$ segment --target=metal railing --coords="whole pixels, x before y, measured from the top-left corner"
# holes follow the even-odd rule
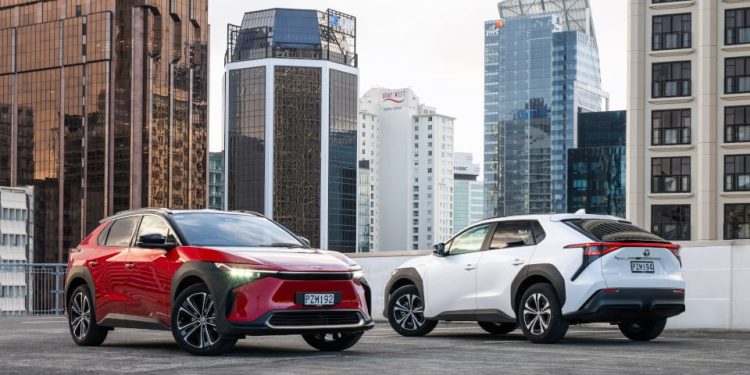
[[[0,316],[19,315],[60,315],[64,313],[64,286],[67,264],[38,264],[16,263],[0,263]]]

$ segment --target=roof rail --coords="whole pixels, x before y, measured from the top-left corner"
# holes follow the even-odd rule
[[[264,215],[255,211],[249,210],[232,210],[229,212],[242,213],[250,214],[261,217],[265,217]]]
[[[114,219],[126,216],[135,214],[152,213],[167,214],[171,214],[172,211],[166,208],[150,207],[144,207],[146,208],[141,208],[121,211],[114,214],[110,216],[106,217],[99,221],[101,223]]]

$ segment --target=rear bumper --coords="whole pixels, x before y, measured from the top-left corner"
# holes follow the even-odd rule
[[[572,323],[609,322],[618,322],[630,320],[668,318],[679,314],[685,311],[684,292],[678,292],[674,289],[654,288],[621,288],[619,289],[603,289],[596,292],[578,311],[564,315],[565,319]]]
[[[227,322],[218,327],[221,334],[231,336],[287,335],[310,333],[345,333],[362,332],[374,328],[374,321],[360,310],[351,310],[329,309],[327,310],[283,310],[269,311],[258,319],[251,322]]]

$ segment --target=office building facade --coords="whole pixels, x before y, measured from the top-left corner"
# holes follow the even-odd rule
[[[625,169],[626,160],[625,155],[626,111],[609,111],[582,113],[578,114],[577,147],[568,150],[568,207],[570,211],[585,209],[587,213],[612,215],[624,218],[626,209],[625,204],[626,180]]]
[[[356,18],[334,10],[270,9],[245,14],[240,26],[229,25],[224,79],[226,196],[228,209],[257,211],[281,223],[296,233],[309,239],[314,247],[349,252],[356,251],[357,193],[357,111],[358,77],[356,46]]]
[[[453,232],[456,233],[471,224],[479,221],[484,218],[484,196],[483,192],[484,186],[482,181],[478,180],[480,173],[480,165],[473,163],[473,154],[462,152],[454,152],[454,178],[453,211]]]
[[[750,239],[750,104],[750,1],[671,1],[629,0],[629,54],[627,156],[627,215],[630,220],[669,240]]]
[[[225,189],[224,185],[225,181],[224,165],[225,161],[224,152],[209,152],[209,166],[208,209],[225,210],[225,204],[224,195]]]
[[[419,249],[430,249],[435,244],[448,239],[453,231],[453,168],[454,118],[440,114],[433,108],[423,104],[412,89],[373,88],[360,98],[359,135],[360,159],[373,161],[371,188],[374,192],[372,206],[376,208],[373,212],[371,222],[375,223],[372,249],[376,251],[385,251]]]
[[[484,139],[485,217],[529,213],[567,212],[567,150],[575,146],[576,114],[580,111],[599,111],[609,96],[601,90],[598,52],[588,0],[570,2],[559,0],[505,0],[498,4],[501,19],[485,22],[485,122]]]
[[[380,181],[380,135],[379,116],[361,108],[358,115],[358,131],[357,135],[358,155],[358,203],[357,207],[358,213],[357,228],[358,244],[357,252],[367,252],[378,251],[380,227],[379,213],[380,191],[379,187]]]
[[[12,315],[26,313],[30,307],[26,298],[29,288],[27,276],[24,265],[33,261],[34,231],[34,200],[33,187],[0,187],[0,315]]]
[[[65,262],[69,248],[73,247],[106,216],[119,211],[144,206],[180,208],[200,208],[206,205],[207,168],[208,48],[207,0],[146,2],[103,0],[5,1],[0,9],[0,185],[33,185],[35,195],[35,262]]]

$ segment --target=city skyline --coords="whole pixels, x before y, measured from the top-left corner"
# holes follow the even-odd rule
[[[424,101],[456,117],[456,139],[455,150],[472,152],[476,163],[483,163],[482,147],[483,117],[483,22],[498,17],[497,0],[491,0],[467,4],[445,4],[439,8],[426,1],[413,1],[406,3],[393,3],[400,11],[394,12],[388,2],[372,3],[349,2],[337,0],[323,0],[313,3],[295,0],[259,0],[243,11],[259,10],[276,7],[299,8],[333,8],[357,16],[359,48],[357,52],[361,55],[359,97],[372,87],[409,87],[420,93]],[[591,0],[592,13],[596,26],[602,70],[602,89],[610,93],[610,110],[626,109],[626,32],[626,0]],[[211,44],[211,99],[221,98],[221,79],[226,38],[225,31],[227,24],[235,23],[236,13],[227,0],[215,0],[209,3],[209,21],[212,27]],[[210,151],[220,151],[223,143],[221,127],[222,107],[213,103],[210,107]],[[405,43],[406,39],[432,41],[424,44]],[[386,21],[392,31],[385,30],[382,26]],[[460,74],[445,74],[445,72],[460,72]],[[420,14],[416,21],[413,14]],[[428,20],[441,20],[436,23]],[[437,41],[449,41],[441,44]]]

